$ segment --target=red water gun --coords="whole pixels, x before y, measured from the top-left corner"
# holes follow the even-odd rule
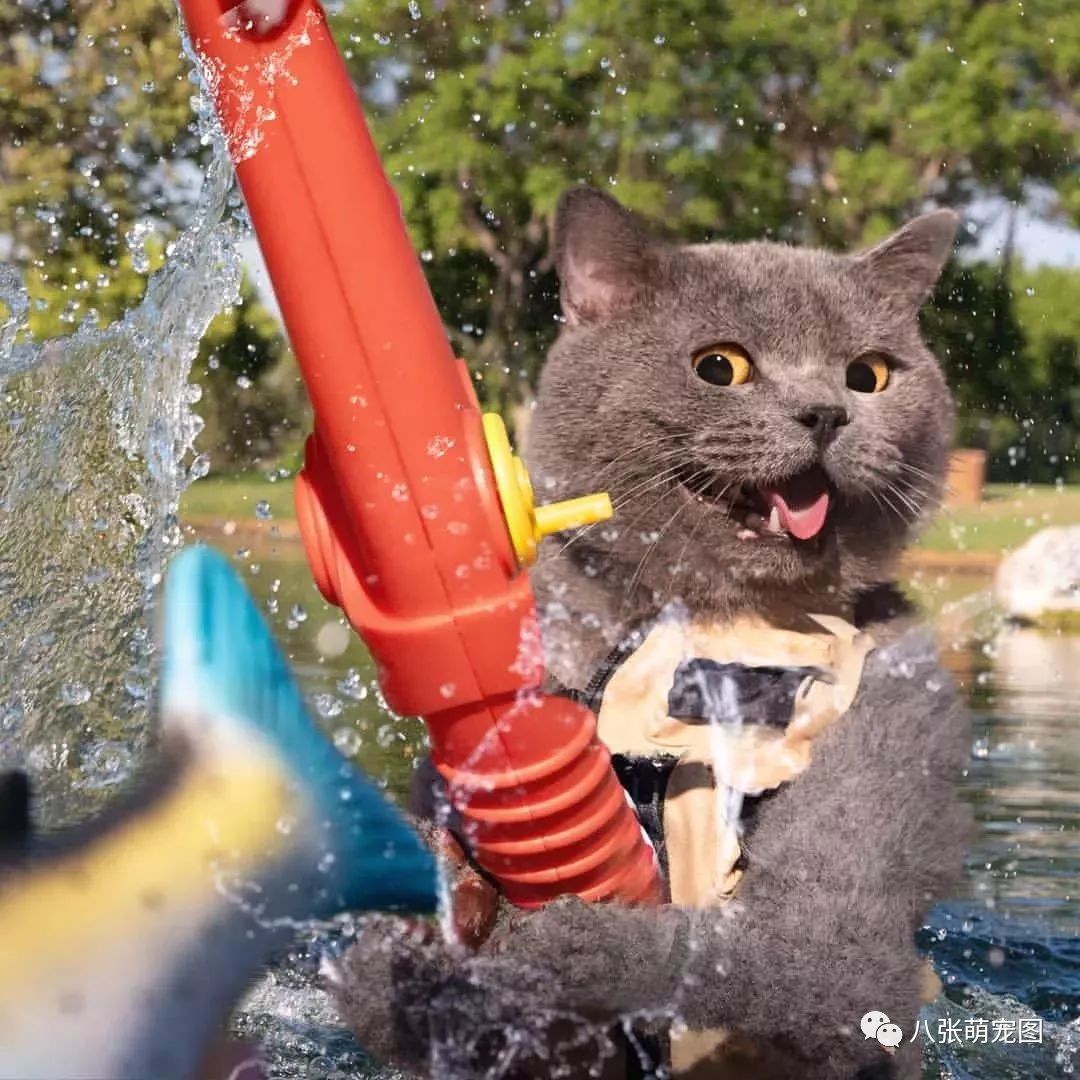
[[[658,896],[658,867],[596,733],[595,716],[581,705],[542,692],[544,665],[534,601],[525,572],[543,535],[610,516],[606,494],[537,508],[523,463],[513,455],[500,417],[481,414],[466,367],[452,352],[339,52],[316,0],[182,0],[181,6],[224,130],[242,189],[316,417],[296,491],[297,513],[312,573],[324,597],[342,608],[371,651],[386,700],[396,712],[425,718],[433,753],[473,856],[513,903],[530,908],[567,893],[591,900],[652,901]]]

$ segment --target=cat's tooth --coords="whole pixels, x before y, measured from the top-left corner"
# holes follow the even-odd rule
[[[779,512],[777,506],[772,506],[767,525],[770,532],[778,533],[782,531]]]
[[[737,534],[738,539],[743,540],[754,540],[758,538],[758,533],[751,529],[747,528],[745,529],[741,529]]]

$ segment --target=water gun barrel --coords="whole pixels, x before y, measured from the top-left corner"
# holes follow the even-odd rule
[[[254,0],[239,6],[219,0],[182,0],[181,7],[219,117],[316,418],[296,492],[298,518],[313,575],[324,597],[341,607],[376,661],[382,691],[393,710],[425,718],[433,753],[474,856],[514,903],[531,907],[570,892],[588,899],[652,900],[657,894],[657,864],[615,777],[591,712],[567,699],[542,693],[544,667],[534,600],[523,568],[544,532],[604,514],[604,496],[581,507],[534,508],[527,478],[497,417],[482,417],[465,365],[454,356],[323,11],[315,0]]]

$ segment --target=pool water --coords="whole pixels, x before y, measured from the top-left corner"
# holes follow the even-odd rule
[[[922,1013],[919,1035],[926,1049],[924,1076],[979,1080],[1070,1076],[1080,1060],[1080,638],[1006,626],[991,616],[984,580],[952,578],[917,591],[941,631],[944,658],[975,712],[972,753],[961,784],[978,822],[960,887],[934,909],[919,937],[944,983],[944,995]],[[298,545],[268,536],[244,541],[218,533],[209,540],[233,555],[267,614],[317,712],[337,743],[397,797],[406,789],[413,764],[423,752],[423,731],[417,722],[391,719],[380,707],[369,661],[356,639],[347,634],[339,613],[321,601],[310,581]],[[362,1057],[336,1026],[332,1008],[311,982],[318,950],[313,938],[274,971],[249,1000],[240,1025],[270,1040],[276,1076],[341,1076],[362,1074]]]

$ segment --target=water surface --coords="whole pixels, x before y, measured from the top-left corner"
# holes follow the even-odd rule
[[[924,1011],[922,1040],[927,1047],[925,1076],[980,1080],[1069,1076],[1080,1054],[1080,637],[1005,626],[991,615],[985,580],[956,576],[917,582],[914,590],[939,628],[946,661],[975,712],[972,753],[961,784],[975,814],[976,828],[960,888],[935,908],[920,937],[944,982],[944,996]],[[415,722],[391,719],[380,708],[369,662],[357,640],[347,635],[340,614],[322,601],[309,579],[298,544],[269,537],[244,541],[216,534],[212,542],[232,554],[267,613],[320,717],[339,743],[396,796],[405,792],[414,761],[424,752],[422,728]],[[301,946],[251,1000],[244,1023],[276,1040],[276,1076],[336,1075],[335,1069],[355,1070],[362,1058],[334,1025],[332,1012],[304,974],[314,965],[311,951]],[[1041,1044],[992,1042],[995,1020],[999,1037],[1018,1030],[1019,1020],[1042,1020]]]

